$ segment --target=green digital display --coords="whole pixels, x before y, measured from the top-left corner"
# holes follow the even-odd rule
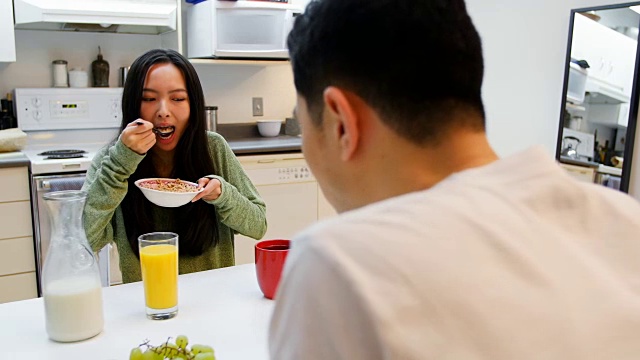
[[[76,104],[62,104],[62,108],[65,109],[69,109],[76,108],[79,106]]]

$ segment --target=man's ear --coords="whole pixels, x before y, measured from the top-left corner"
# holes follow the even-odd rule
[[[333,137],[335,141],[339,143],[342,160],[348,160],[353,157],[358,147],[360,138],[361,125],[357,110],[354,101],[354,95],[338,87],[331,86],[324,89],[323,98],[325,105],[325,116],[323,120],[329,126],[325,129],[329,131],[328,135]]]

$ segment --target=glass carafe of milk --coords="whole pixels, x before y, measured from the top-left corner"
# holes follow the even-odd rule
[[[44,301],[47,333],[52,340],[63,342],[71,342],[87,339],[100,333],[103,328],[103,309],[101,285],[97,262],[87,240],[82,221],[82,215],[87,192],[79,191],[58,191],[43,195],[51,220],[51,238],[43,269],[42,280],[42,290]]]

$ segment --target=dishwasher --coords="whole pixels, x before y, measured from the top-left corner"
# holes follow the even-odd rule
[[[304,158],[302,153],[284,153],[280,154],[237,156],[240,163],[266,204],[267,232],[262,239],[289,239],[299,231],[316,222],[319,217],[319,205],[322,210],[322,197],[316,180],[311,173]],[[257,240],[238,234],[235,238],[235,265],[254,263],[254,246]]]

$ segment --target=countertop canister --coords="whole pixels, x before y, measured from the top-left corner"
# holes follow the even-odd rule
[[[123,88],[126,82],[126,79],[128,75],[128,70],[129,72],[130,67],[120,67],[119,70],[119,86]]]
[[[88,87],[88,73],[81,68],[74,68],[69,71],[69,83],[70,87],[75,88],[84,88]]]
[[[216,106],[205,106],[206,122],[206,127],[208,131],[211,131],[216,132],[217,130],[217,121],[218,123],[217,113],[218,107]]]
[[[53,87],[68,87],[68,77],[67,66],[68,62],[65,60],[55,60],[52,62],[53,78]]]

